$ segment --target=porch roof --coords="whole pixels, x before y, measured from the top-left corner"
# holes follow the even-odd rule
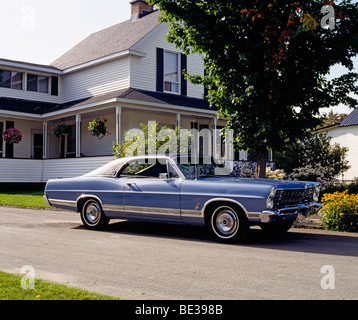
[[[0,97],[0,110],[4,110],[9,111],[25,113],[30,114],[40,115],[44,114],[56,106],[57,106],[57,104],[41,102],[37,101],[23,100],[19,99],[9,98]]]
[[[216,108],[210,108],[208,101],[204,99],[193,98],[165,93],[148,91],[130,88],[128,88],[96,96],[86,98],[62,104],[47,103],[35,101],[6,98],[0,98],[0,110],[12,111],[30,114],[43,115],[54,112],[66,111],[72,108],[89,105],[93,106],[94,104],[115,99],[114,101],[123,102],[131,102],[140,101],[146,103],[153,103],[174,106],[192,108],[198,110],[209,110],[216,111]]]

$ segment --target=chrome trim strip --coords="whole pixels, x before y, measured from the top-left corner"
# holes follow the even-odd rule
[[[71,207],[76,208],[76,201],[65,200],[55,199],[48,199],[48,202],[53,206],[58,205]]]
[[[208,200],[204,205],[202,209],[202,214],[204,217],[204,213],[206,209],[207,205],[211,204],[210,203],[219,201],[222,202],[230,202],[235,204],[239,206],[244,212],[247,217],[248,217],[248,213],[246,209],[242,204],[235,200],[228,198],[215,198]],[[256,197],[259,198],[263,198],[261,197]]]
[[[106,213],[106,211],[119,212],[123,212],[125,211],[124,206],[125,205],[103,205],[103,209]]]
[[[193,217],[197,218],[198,217],[202,217],[203,215],[201,210],[181,210],[181,215],[184,217]]]
[[[149,207],[128,206],[125,206],[125,212],[134,213],[148,214],[159,215],[180,215],[180,209],[161,208]]]

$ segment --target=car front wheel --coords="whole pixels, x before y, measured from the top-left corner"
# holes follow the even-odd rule
[[[232,207],[227,205],[223,205],[225,206],[220,206],[214,209],[211,214],[209,227],[212,234],[217,241],[222,242],[230,243],[241,242],[245,240],[248,234],[249,230],[249,224],[247,218],[243,212]]]
[[[90,199],[84,205],[81,211],[81,219],[83,223],[88,229],[92,229],[96,230],[100,229],[104,227],[108,224],[109,220],[109,218],[104,214],[100,204],[96,200]]]

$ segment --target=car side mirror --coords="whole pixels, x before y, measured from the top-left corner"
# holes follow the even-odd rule
[[[166,180],[168,179],[168,174],[166,173],[159,173],[159,179]]]

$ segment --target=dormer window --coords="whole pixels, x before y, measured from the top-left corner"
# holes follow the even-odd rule
[[[165,51],[164,54],[164,91],[167,92],[175,93],[179,93],[179,88],[180,84],[179,82],[180,78],[179,59],[179,54],[174,53]]]

